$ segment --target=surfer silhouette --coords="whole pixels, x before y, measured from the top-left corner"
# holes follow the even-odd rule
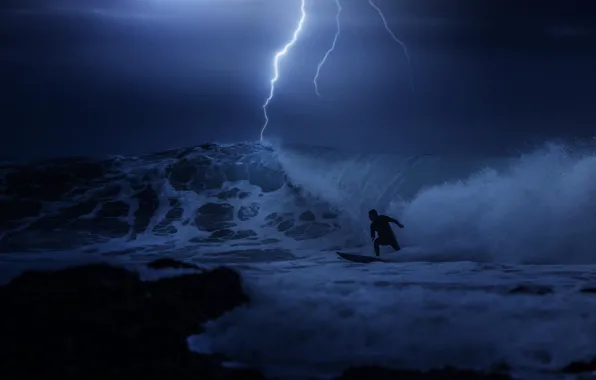
[[[385,215],[379,215],[375,209],[371,209],[369,212],[369,218],[371,221],[370,228],[371,238],[374,242],[374,248],[376,256],[379,256],[380,250],[380,245],[389,245],[396,251],[401,250],[389,223],[395,223],[400,229],[405,227],[397,220]],[[375,233],[379,236],[375,238]]]

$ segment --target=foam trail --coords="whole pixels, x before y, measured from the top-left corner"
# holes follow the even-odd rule
[[[264,104],[262,106],[265,118],[265,122],[261,130],[260,136],[260,140],[263,141],[263,135],[266,128],[269,122],[269,120],[267,112],[267,108],[274,95],[275,85],[279,78],[279,62],[280,58],[286,55],[289,51],[295,44],[302,29],[302,27],[306,18],[306,13],[305,6],[306,0],[301,0],[301,16],[297,27],[294,32],[291,40],[285,45],[283,49],[276,53],[273,64],[274,68],[274,76],[270,82],[270,93]]]
[[[581,314],[592,315],[596,301],[573,290],[575,276],[586,275],[585,268],[563,273],[558,269],[549,270],[518,267],[519,272],[505,273],[498,269],[480,269],[487,266],[464,263],[429,265],[425,263],[403,264],[384,264],[333,266],[318,265],[303,271],[281,272],[266,271],[245,281],[252,301],[249,307],[236,309],[205,325],[205,334],[189,338],[190,349],[203,348],[208,342],[210,350],[264,370],[266,376],[281,378],[317,378],[312,373],[318,370],[322,378],[335,378],[350,365],[375,365],[426,370],[447,365],[463,368],[483,369],[505,362],[513,368],[514,379],[550,378],[543,375],[515,376],[515,369],[550,370],[560,368],[580,357],[590,357],[596,347],[596,342],[587,333],[596,331],[596,321]],[[534,296],[513,296],[507,291],[529,278],[557,287],[554,295]],[[267,328],[267,334],[258,333]]]
[[[313,82],[315,87],[315,91],[317,96],[321,96],[319,92],[318,83],[318,78],[322,67],[326,62],[327,59],[331,53],[335,48],[341,32],[340,16],[342,11],[342,6],[341,8],[340,0],[335,0],[337,8],[336,19],[336,31],[331,47],[327,51],[322,60],[318,63],[316,74]]]
[[[414,86],[412,78],[411,58],[406,44],[395,36],[395,35],[389,27],[385,17],[382,11],[373,1],[374,0],[369,0],[369,4],[376,10],[382,20],[383,23],[386,30],[392,38],[395,41],[402,47],[408,63],[408,67],[410,84],[412,91],[414,90]]]

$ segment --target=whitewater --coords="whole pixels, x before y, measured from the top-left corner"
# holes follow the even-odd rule
[[[137,157],[112,157],[102,160],[83,158],[56,159],[37,163],[0,165],[0,258],[3,283],[26,268],[50,268],[90,261],[108,260],[136,268],[156,258],[171,257],[209,267],[223,264],[240,270],[252,303],[207,324],[205,334],[188,337],[190,350],[221,353],[238,365],[257,366],[272,378],[330,377],[355,364],[377,364],[391,367],[428,369],[448,365],[486,370],[507,364],[518,378],[563,378],[555,372],[573,361],[589,360],[596,356],[596,168],[596,150],[591,146],[552,144],[512,157],[474,157],[463,155],[434,155],[362,154],[321,147],[242,143],[204,145]],[[382,246],[381,254],[389,263],[355,264],[336,257],[335,250],[372,255],[367,215],[370,208],[399,219],[406,227],[395,231],[403,251],[397,252]]]

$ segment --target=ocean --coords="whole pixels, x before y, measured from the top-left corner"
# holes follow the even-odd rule
[[[0,274],[4,283],[26,268],[54,268],[86,262],[109,261],[136,268],[157,258],[170,257],[208,267],[224,265],[240,270],[252,302],[208,323],[204,334],[188,337],[189,348],[199,352],[216,352],[233,359],[233,364],[259,367],[268,376],[283,378],[334,377],[353,364],[376,364],[391,367],[426,369],[450,365],[465,368],[489,369],[506,363],[518,378],[558,378],[555,371],[574,361],[596,357],[596,280],[596,150],[591,146],[548,145],[509,157],[484,157],[464,155],[435,155],[363,154],[324,147],[239,143],[235,144],[208,144],[135,157],[63,158],[25,164],[0,163]],[[373,256],[367,213],[370,208],[400,220],[406,228],[394,230],[403,249],[397,253],[383,246],[380,255],[389,262],[365,264],[351,263],[336,256],[336,250]]]

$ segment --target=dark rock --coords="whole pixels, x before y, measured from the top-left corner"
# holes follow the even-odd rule
[[[105,170],[101,163],[91,160],[77,158],[77,159],[47,161],[43,165],[35,166],[20,166],[16,171],[10,172],[6,175],[6,193],[21,198],[28,198],[37,200],[54,201],[64,199],[67,193],[79,184],[87,186],[104,176]]]
[[[98,202],[94,200],[90,199],[90,200],[81,201],[71,206],[66,207],[60,210],[60,218],[65,219],[73,219],[77,218],[81,216],[87,215],[94,211],[98,204]]]
[[[282,232],[292,228],[292,227],[294,223],[292,220],[288,220],[281,222],[277,227],[278,231]]]
[[[217,189],[221,187],[226,179],[226,175],[217,164],[217,160],[212,159],[208,157],[199,155],[192,158],[192,160],[184,158],[178,161],[165,171],[173,187],[177,190],[190,190],[199,193],[207,189]]]
[[[63,233],[43,233],[37,234],[25,231],[18,231],[16,232],[10,232],[3,236],[2,240],[0,240],[0,253],[13,253],[30,252],[36,250],[45,250],[49,251],[76,248],[77,244],[73,243],[73,235],[67,236]]]
[[[585,287],[580,290],[581,293],[592,294],[596,294],[596,287]]]
[[[265,220],[266,222],[264,226],[277,226],[277,230],[281,232],[285,231],[291,228],[294,224],[294,215],[291,213],[277,214],[279,213],[273,213],[266,216]]]
[[[257,236],[255,232],[251,230],[243,230],[235,231],[228,229],[224,229],[213,232],[210,237],[211,238],[230,240],[244,239],[247,238]]]
[[[232,214],[231,210],[233,210],[233,206],[227,203],[208,203],[201,206],[198,210],[198,212],[204,215],[225,215],[225,220],[231,220],[233,212]]]
[[[352,367],[345,371],[337,380],[367,380],[371,379],[380,380],[508,380],[512,379],[509,375],[497,373],[487,373],[465,370],[460,370],[449,367],[442,369],[433,370],[426,372],[410,370],[396,370],[375,366],[363,366],[361,367]]]
[[[11,200],[0,200],[0,227],[4,227],[15,226],[19,224],[18,222],[23,218],[37,216],[41,210],[42,206],[40,202],[29,201],[17,199]]]
[[[89,231],[99,238],[105,237],[110,238],[110,237],[114,238],[126,236],[130,230],[130,226],[126,220],[121,220],[118,218],[105,218],[101,219],[78,220],[69,226],[80,235],[88,235]],[[83,240],[79,243],[85,243]]]
[[[240,194],[240,189],[238,188],[234,188],[227,190],[220,193],[217,196],[219,199],[226,200],[232,199],[238,197],[239,192]]]
[[[148,226],[159,205],[158,195],[151,186],[146,186],[143,190],[133,196],[133,197],[137,199],[138,207],[134,214],[135,218],[134,227],[134,232],[137,234],[144,232]]]
[[[162,258],[153,261],[147,264],[148,267],[154,269],[165,269],[169,268],[180,269],[199,269],[199,267],[195,265],[168,258]]]
[[[89,201],[85,201],[59,209],[56,213],[44,216],[29,226],[29,230],[52,230],[66,228],[73,228],[73,224],[82,224],[88,222],[79,220],[80,217],[91,213],[97,205],[97,202],[90,200]]]
[[[32,250],[58,250],[79,248],[88,244],[103,242],[110,238],[117,238],[126,236],[129,232],[130,228],[127,221],[119,218],[77,218],[73,219],[65,216],[69,211],[62,212],[58,214],[42,218],[31,224],[28,228],[7,233],[0,242],[0,252],[4,253],[17,252],[28,252]]]
[[[231,182],[243,181],[249,179],[249,177],[246,166],[242,165],[237,165],[234,163],[229,163],[221,166],[222,174],[224,178]]]
[[[255,263],[262,262],[269,263],[274,261],[289,260],[295,259],[295,257],[290,250],[276,248],[272,249],[267,249],[251,248],[249,249],[239,249],[210,253],[205,257],[193,259],[193,261],[200,263],[204,263],[206,259],[211,262],[223,259],[224,261],[228,261],[231,259],[236,263],[246,262]]]
[[[121,186],[119,185],[109,185],[104,188],[97,190],[93,196],[96,199],[100,200],[109,199],[113,199],[118,196],[121,190]]]
[[[156,235],[161,236],[165,236],[172,235],[178,232],[177,228],[169,224],[161,222],[156,225],[153,229],[153,233]]]
[[[199,146],[201,149],[209,151],[213,151],[218,149],[219,147],[217,144],[213,143],[207,143]]]
[[[234,231],[229,229],[222,229],[214,232],[209,236],[212,238],[221,238],[230,237],[234,235]]]
[[[176,221],[180,221],[183,217],[184,211],[182,207],[180,207],[180,202],[176,199],[170,199],[170,205],[171,207],[168,211],[165,216],[153,229],[153,234],[161,236],[165,236],[174,234],[178,232],[177,228],[171,224]]]
[[[249,182],[254,185],[259,186],[264,193],[272,192],[280,189],[284,186],[285,182],[285,176],[283,172],[278,170],[274,170],[263,166],[248,166],[249,174]]]
[[[579,362],[573,362],[563,368],[560,372],[564,373],[575,374],[583,373],[588,372],[592,372],[596,371],[596,357],[590,361]]]
[[[299,220],[302,221],[315,221],[316,219],[316,218],[315,214],[310,211],[306,211],[299,216]]]
[[[523,285],[519,285],[509,290],[508,294],[525,294],[540,295],[544,295],[553,293],[553,289],[550,287],[542,285],[530,284]]]
[[[136,273],[107,265],[98,264],[50,272],[26,272],[0,289],[0,301],[2,308],[0,315],[1,357],[6,359],[0,367],[0,378],[8,380],[38,378],[80,379],[84,378],[105,379],[153,378],[166,379],[265,379],[258,371],[223,368],[216,357],[192,353],[187,346],[186,337],[202,332],[201,324],[247,302],[248,298],[242,290],[240,275],[229,269],[221,268],[196,274],[164,279],[154,282],[142,282]]]
[[[199,208],[196,215],[195,222],[198,229],[210,232],[224,228],[228,228],[234,225],[232,222],[234,215],[234,209],[232,205],[225,203],[207,203]]]
[[[256,232],[252,230],[240,230],[235,232],[235,239],[242,239],[249,238],[257,236]]]
[[[180,220],[182,217],[184,212],[183,208],[177,206],[170,209],[166,214],[166,218],[170,220]]]
[[[333,219],[337,218],[338,214],[330,211],[327,211],[323,213],[322,216],[323,219]]]
[[[130,247],[132,248],[126,248],[117,250],[107,251],[101,255],[113,257],[133,254],[139,251],[139,248],[135,247]]]
[[[112,201],[108,202],[105,202],[100,209],[97,214],[98,217],[114,218],[123,217],[127,216],[129,211],[130,207],[129,205],[121,201]]]
[[[273,221],[277,219],[278,218],[278,214],[279,213],[276,212],[272,213],[266,216],[265,219],[267,221]]]
[[[241,206],[239,210],[237,215],[239,220],[245,221],[255,217],[257,216],[259,212],[260,206],[258,203],[253,203],[249,205],[251,206]]]
[[[166,170],[166,174],[168,178],[171,185],[177,190],[191,190],[192,186],[191,182],[195,173],[196,173],[197,169],[191,162],[185,159],[183,159],[178,161]]]

